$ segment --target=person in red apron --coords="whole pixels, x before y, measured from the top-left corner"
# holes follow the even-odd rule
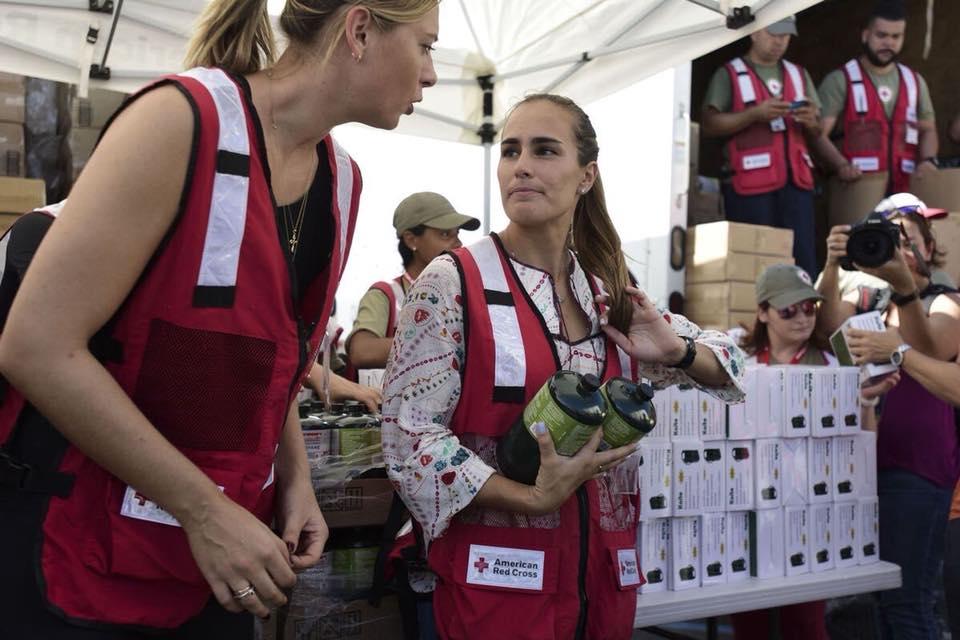
[[[702,331],[683,317],[658,309],[641,291],[630,286],[620,242],[606,209],[598,167],[596,135],[587,115],[570,100],[553,94],[528,97],[511,111],[503,128],[498,173],[502,202],[510,222],[503,231],[433,261],[413,284],[404,306],[385,375],[383,423],[384,458],[390,478],[421,529],[436,582],[433,600],[435,626],[441,638],[630,638],[641,576],[636,553],[636,465],[620,465],[635,449],[631,446],[598,452],[599,432],[575,456],[558,456],[542,424],[535,427],[542,463],[534,486],[523,485],[498,473],[495,447],[543,383],[557,370],[571,370],[605,379],[615,375],[644,376],[662,385],[686,382],[705,388],[729,402],[741,400],[742,353],[724,333]]]
[[[207,5],[190,49],[187,71],[157,81],[134,95],[108,123],[97,148],[32,261],[2,329],[0,360],[5,392],[0,407],[0,565],[0,638],[124,639],[152,633],[178,638],[251,637],[253,614],[263,616],[286,600],[282,590],[295,584],[295,572],[318,562],[328,532],[313,492],[295,404],[296,392],[316,355],[349,250],[361,189],[359,168],[328,132],[347,120],[391,129],[436,80],[430,53],[439,31],[436,1],[289,2],[279,18],[290,46],[276,61],[265,1],[215,1]]]
[[[403,273],[392,280],[375,282],[361,299],[352,330],[345,343],[350,366],[355,372],[356,368],[380,369],[384,368],[395,331],[400,309],[409,286],[432,260],[444,252],[462,246],[458,235],[461,229],[472,231],[480,227],[479,219],[459,213],[445,196],[431,192],[419,192],[406,197],[394,211],[393,223],[398,239],[398,248],[403,264]]]

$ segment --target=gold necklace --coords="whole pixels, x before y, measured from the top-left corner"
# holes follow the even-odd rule
[[[297,250],[300,237],[300,233],[305,216],[306,207],[309,196],[309,185],[301,201],[295,222],[290,214],[290,209],[287,204],[282,207],[285,234],[288,240],[288,244],[291,255],[295,256]]]

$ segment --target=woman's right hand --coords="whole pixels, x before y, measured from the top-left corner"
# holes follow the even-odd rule
[[[260,617],[269,615],[270,609],[286,604],[287,598],[281,590],[292,588],[297,581],[285,543],[254,515],[225,496],[216,500],[198,517],[184,524],[192,554],[219,603],[227,610],[236,613],[246,610]],[[249,586],[253,586],[254,592],[242,598],[234,597]]]
[[[827,250],[826,265],[830,266],[839,264],[839,260],[847,255],[846,250],[847,241],[849,237],[850,225],[838,225],[832,227],[826,241],[827,245]]]
[[[539,447],[541,464],[535,483],[530,489],[533,507],[537,514],[549,513],[557,510],[580,485],[613,469],[636,451],[638,444],[632,444],[604,451],[596,451],[602,439],[602,429],[598,428],[581,450],[572,456],[565,456],[557,453],[552,437],[547,429],[542,423],[532,425]]]

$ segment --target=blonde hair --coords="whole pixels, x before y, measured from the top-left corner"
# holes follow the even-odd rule
[[[266,0],[213,0],[206,7],[198,20],[197,27],[189,45],[185,63],[186,68],[201,66],[217,66],[238,74],[250,74],[273,64],[276,59],[276,44],[268,13]],[[343,35],[347,10],[352,7],[364,7],[370,12],[377,27],[385,32],[399,24],[415,22],[439,4],[439,0],[287,0],[279,18],[279,26],[292,45],[309,47],[319,42],[326,42],[322,60],[327,61]]]
[[[572,225],[572,246],[585,270],[601,279],[609,296],[609,320],[611,325],[624,333],[628,331],[632,316],[632,303],[625,289],[631,282],[619,236],[608,213],[601,179],[598,173],[592,188],[580,197],[575,208]],[[511,113],[521,105],[539,101],[548,102],[561,108],[572,116],[578,155],[578,162],[582,167],[597,160],[599,149],[595,130],[587,114],[570,98],[554,94],[533,94],[525,98],[511,109]]]

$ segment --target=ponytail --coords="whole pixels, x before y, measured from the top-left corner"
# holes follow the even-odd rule
[[[206,7],[200,17],[194,34],[190,42],[185,62],[186,68],[201,66],[218,66],[229,72],[242,75],[250,74],[275,63],[276,46],[267,10],[267,0],[212,0]]]

